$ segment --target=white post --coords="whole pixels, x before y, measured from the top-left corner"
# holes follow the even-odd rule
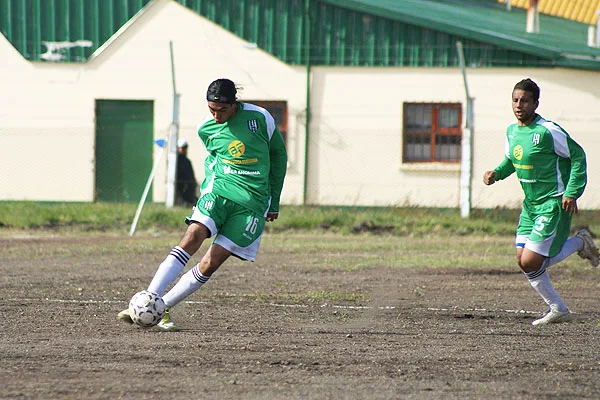
[[[589,25],[588,28],[588,38],[587,45],[590,47],[598,47],[597,42],[597,38],[596,40],[597,35],[596,31],[597,29],[595,25]]]
[[[177,93],[175,79],[175,74],[173,52],[173,45],[170,41],[170,51],[172,75],[173,97],[173,112],[168,141],[167,171],[166,194],[166,208],[171,208],[175,205],[176,192],[175,194],[176,184],[177,156],[177,147],[179,128],[179,108],[180,94]]]
[[[466,102],[465,123],[461,143],[461,172],[460,195],[460,209],[461,217],[466,218],[470,216],[471,202],[472,163],[473,129],[473,120],[474,122],[473,112],[474,98],[470,97],[466,74],[466,69],[462,42],[457,41],[456,45],[466,94],[467,104]]]
[[[595,47],[599,47],[600,49],[600,9],[596,11],[597,16],[596,27],[595,34],[596,32],[595,41]]]
[[[472,152],[473,144],[473,129],[472,125],[473,115],[473,107],[474,99],[470,97],[467,100],[466,120],[467,119],[463,132],[461,144],[462,153],[461,158],[461,211],[461,217],[465,218],[469,217],[471,208],[472,170],[472,162],[473,156]]]
[[[130,236],[133,236],[136,228],[139,217],[146,199],[154,177],[156,169],[158,165],[162,158],[164,151],[164,139],[159,139],[154,142],[160,147],[160,152],[154,164],[150,174],[143,193],[137,208],[129,233]]]
[[[170,127],[170,130],[168,142],[167,171],[166,208],[170,208],[174,207],[176,194],[175,193],[176,181],[177,159],[178,155],[177,148],[179,125],[178,117],[179,111],[179,94],[175,94],[173,109],[173,121]]]
[[[526,33],[539,33],[539,15],[538,0],[529,0],[529,6],[527,10]]]

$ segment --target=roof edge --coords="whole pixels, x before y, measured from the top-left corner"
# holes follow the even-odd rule
[[[131,18],[122,26],[99,47],[89,56],[86,62],[91,62],[97,58],[114,42],[121,36],[138,20],[151,8],[163,0],[151,0]]]

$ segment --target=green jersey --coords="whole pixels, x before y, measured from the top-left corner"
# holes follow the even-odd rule
[[[267,110],[252,104],[237,102],[238,110],[229,120],[222,124],[217,124],[212,117],[203,122],[198,129],[198,134],[209,153],[205,161],[205,177],[201,186],[201,196],[207,193],[217,194],[245,207],[261,215],[279,212],[280,197],[287,168],[287,155],[283,139],[272,116]]]
[[[587,183],[586,158],[584,150],[560,126],[537,115],[533,122],[527,126],[519,126],[515,123],[507,127],[505,146],[505,158],[495,170],[497,180],[505,179],[515,171],[522,187],[526,199],[533,204],[541,204],[550,198],[564,196],[577,199],[581,196]]]

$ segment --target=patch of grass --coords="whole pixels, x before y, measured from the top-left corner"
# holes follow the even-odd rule
[[[326,291],[310,291],[307,295],[308,299],[315,300],[322,300],[341,301],[339,300],[348,301],[361,301],[366,300],[365,296],[361,294],[355,293],[337,293]]]
[[[513,236],[520,210],[503,208],[487,209],[473,209],[469,218],[461,218],[458,208],[377,207],[309,206],[282,205],[279,220],[266,224],[265,233],[294,232],[332,233],[346,235],[361,235],[368,234],[386,236],[425,237],[429,235],[462,237],[472,235]],[[44,230],[66,233],[103,232],[128,233],[137,209],[137,204],[127,203],[37,202],[0,201],[0,230]],[[149,203],[144,206],[136,227],[136,233],[159,233],[167,231],[184,232],[184,218],[192,213],[189,208],[175,207],[168,209],[162,203]],[[573,220],[573,227],[587,225],[593,231],[600,231],[600,210],[582,210]]]

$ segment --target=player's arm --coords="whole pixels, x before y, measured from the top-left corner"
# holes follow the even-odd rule
[[[270,173],[269,177],[271,192],[271,202],[270,207],[267,213],[267,221],[274,221],[278,216],[279,212],[280,198],[287,169],[287,153],[282,135],[276,127],[270,139]]]
[[[582,147],[569,137],[567,137],[568,156],[569,156],[571,163],[571,171],[565,192],[563,193],[562,204],[562,208],[571,215],[576,214],[578,211],[577,199],[582,195],[587,183],[587,165],[585,152]]]
[[[563,196],[575,199],[578,199],[583,193],[587,183],[587,166],[586,155],[582,147],[568,136],[567,141],[571,163],[571,170],[568,183]]]
[[[502,180],[511,175],[515,170],[514,166],[511,161],[511,160],[505,157],[498,167],[493,170],[484,172],[483,179],[484,184],[489,185],[494,183],[499,180]]]

